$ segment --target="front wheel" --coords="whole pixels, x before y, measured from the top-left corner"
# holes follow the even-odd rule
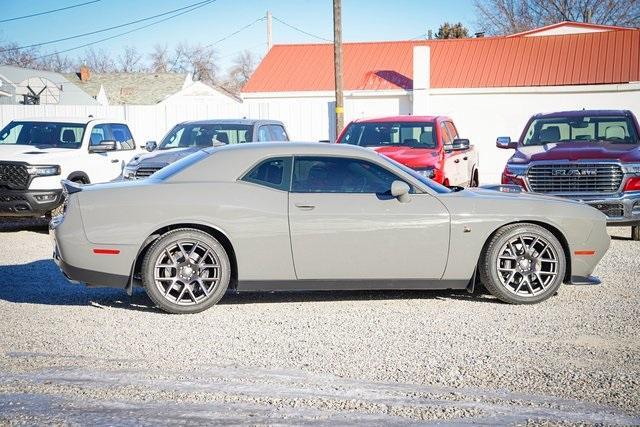
[[[184,228],[167,232],[152,245],[144,257],[142,265],[143,281],[147,293],[153,302],[164,311],[177,314],[202,312],[215,304],[225,295],[231,276],[230,262],[224,247],[212,236],[200,230]]]
[[[490,293],[503,302],[515,304],[531,304],[543,301],[554,295],[563,281],[566,270],[566,258],[562,245],[554,235],[546,229],[540,226],[532,224],[512,224],[502,228],[495,233],[486,246],[480,260],[479,270],[482,282]]]
[[[631,227],[631,239],[635,241],[640,241],[640,225],[636,225]]]

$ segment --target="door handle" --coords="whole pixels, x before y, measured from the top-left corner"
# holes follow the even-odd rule
[[[303,210],[312,210],[316,207],[314,205],[310,205],[297,203],[296,202],[295,206],[300,209]]]
[[[461,161],[459,159],[455,159],[454,162],[454,163],[458,163]]]
[[[112,158],[111,163],[117,163],[120,161],[117,159],[113,159]]]

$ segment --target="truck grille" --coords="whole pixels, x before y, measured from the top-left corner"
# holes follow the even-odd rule
[[[156,167],[149,167],[139,168],[135,173],[135,179],[143,179],[148,177],[154,173],[162,168],[162,167],[158,166]]]
[[[616,164],[596,163],[576,163],[572,164],[558,164],[536,165],[530,167],[527,173],[527,177],[532,191],[542,193],[614,193],[619,190],[624,174],[622,167]]]
[[[16,189],[21,190],[28,189],[30,178],[28,173],[26,164],[10,162],[0,162],[0,188]]]

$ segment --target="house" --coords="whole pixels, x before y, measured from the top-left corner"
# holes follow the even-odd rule
[[[98,103],[59,73],[6,65],[0,65],[0,105],[14,104],[35,105],[41,104],[68,105],[94,105]]]
[[[193,81],[189,73],[94,73],[86,66],[82,66],[79,72],[67,74],[66,77],[94,99],[101,105],[150,105],[171,103],[172,104],[187,104],[236,103],[241,102],[239,97],[218,86],[212,86],[199,81]]]
[[[345,99],[345,123],[355,118],[385,115],[411,114],[415,115],[440,114],[451,116],[457,124],[461,135],[468,138],[479,148],[481,157],[481,182],[497,181],[509,153],[495,149],[496,136],[518,137],[528,118],[536,112],[589,108],[631,109],[640,115],[640,29],[563,22],[521,33],[507,36],[462,39],[344,43],[343,75]],[[305,111],[315,111],[321,126],[309,126],[305,139],[335,139],[335,126],[333,119],[334,91],[333,44],[294,44],[273,46],[241,92],[245,103],[268,103]]]

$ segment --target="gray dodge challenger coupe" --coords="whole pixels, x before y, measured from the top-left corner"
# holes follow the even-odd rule
[[[53,218],[50,226],[54,241],[54,259],[68,278],[94,286],[123,287],[130,292],[134,286],[143,286],[155,304],[170,313],[195,313],[217,304],[229,287],[239,291],[393,289],[472,289],[478,279],[497,298],[508,303],[525,304],[540,302],[552,296],[563,282],[578,284],[598,283],[591,273],[610,245],[605,216],[590,206],[554,197],[483,189],[448,189],[373,151],[349,145],[306,143],[260,143],[206,148],[174,163],[143,180],[82,186],[68,182],[63,183],[68,194],[64,214]]]

